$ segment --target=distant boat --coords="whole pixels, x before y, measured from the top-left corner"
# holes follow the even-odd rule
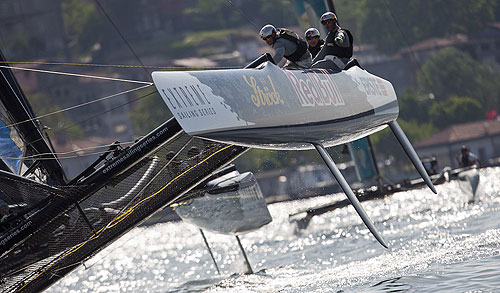
[[[446,181],[455,180],[457,181],[460,188],[462,192],[468,196],[470,202],[474,202],[477,197],[478,190],[480,181],[480,175],[476,165],[468,167],[455,169],[445,168],[443,171],[444,177]]]
[[[460,186],[461,190],[467,194],[469,194],[472,201],[475,200],[479,185],[480,180],[480,176],[478,170],[475,168],[471,168],[471,169],[460,172],[457,178]]]

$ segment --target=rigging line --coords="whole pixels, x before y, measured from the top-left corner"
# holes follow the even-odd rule
[[[118,221],[111,226],[107,226],[103,227],[91,235],[88,239],[74,247],[70,251],[66,251],[62,252],[58,258],[53,260],[52,263],[46,265],[46,267],[40,270],[33,273],[32,275],[37,274],[32,279],[24,283],[17,291],[21,291],[32,282],[50,269],[65,258],[74,253],[91,241],[93,239],[97,237],[106,230],[114,228],[118,224],[123,220],[129,216],[136,208],[157,195],[174,182],[185,174],[206,161],[216,154],[234,146],[235,145],[227,145],[208,156],[198,163],[183,172],[173,179],[167,183],[157,191],[134,205],[126,214],[121,215],[117,217],[110,222]]]
[[[64,72],[52,71],[36,69],[28,68],[16,67],[10,66],[0,65],[0,68],[6,68],[11,69],[28,71],[44,73],[63,75],[70,76],[80,77],[85,78],[98,79],[114,81],[122,82],[135,83],[142,84],[153,85],[153,82],[149,82],[133,80],[114,78],[108,77],[96,76],[80,74],[70,73]]]
[[[78,125],[83,123],[84,122],[91,120],[97,117],[106,113],[110,112],[127,105],[135,102],[139,100],[147,97],[153,94],[158,92],[156,90],[152,92],[137,98],[126,103],[122,104],[110,109],[97,114],[87,119],[78,122],[53,132],[56,134],[64,131]],[[44,138],[40,138],[31,142],[30,144],[26,145],[27,146],[31,145],[36,142],[41,140]]]
[[[66,130],[82,123],[88,121],[106,113],[108,113],[122,107],[135,102],[139,100],[147,97],[158,92],[155,90],[151,92],[135,99],[129,101],[123,104],[122,104],[110,109],[97,114],[87,119],[80,121],[79,122],[62,129],[56,131],[53,133],[58,133]]]
[[[98,102],[115,97],[121,95],[140,90],[152,86],[150,85],[146,85],[131,89],[121,92],[117,93],[84,103],[79,104],[63,109],[55,111],[50,113],[44,114],[28,119],[0,127],[0,130],[28,122],[33,121],[53,115],[68,111],[85,106]]]
[[[405,43],[410,53],[411,53],[412,61],[421,69],[422,67],[417,56],[413,50],[411,48],[408,40],[401,27],[395,17],[390,7],[387,3],[387,0],[382,1],[384,5],[389,12],[390,15],[403,38],[403,40]],[[421,71],[427,83],[431,89],[434,94],[436,92],[435,91],[430,81],[430,79],[424,71]]]
[[[97,151],[99,152],[95,152],[87,153],[82,155],[64,156],[58,156],[57,159],[60,160],[70,159],[75,158],[79,158],[97,155],[98,155],[108,152],[106,151]],[[53,160],[53,158],[38,158],[35,156],[31,156],[20,158],[15,158],[0,156],[1,159],[8,160],[19,160],[24,159],[22,160],[31,159],[35,159],[38,161],[49,160]],[[78,152],[82,150],[74,150],[76,151],[66,152],[66,154]],[[58,155],[58,153],[52,153],[50,154]]]
[[[111,146],[115,145],[115,143],[111,143],[113,144],[108,144],[91,147],[85,148],[79,148],[79,149],[66,152],[55,152],[49,154],[61,155],[65,155],[78,152],[85,151],[94,150],[104,148],[108,148]],[[40,153],[40,154],[28,156],[25,156],[21,158],[17,157],[12,157],[1,155],[0,154],[0,159],[7,160],[12,160],[33,159],[43,160],[46,159],[51,159],[49,158],[38,158],[38,156],[42,156],[47,154],[45,153]],[[120,146],[125,146],[126,147],[131,145],[136,141],[127,141],[125,142],[120,142]],[[105,150],[107,151],[92,153],[93,154],[100,154],[108,152],[108,150]],[[85,155],[75,156],[73,157],[82,157],[87,155],[86,153]],[[64,157],[67,158],[74,158],[72,157]],[[57,158],[61,159],[60,157]]]
[[[226,0],[230,5],[231,6],[240,13],[243,17],[247,19],[248,22],[252,24],[255,28],[260,29],[245,13],[232,2],[232,0]]]
[[[99,0],[95,0],[98,6],[110,22],[117,32],[123,41],[127,46],[138,61],[139,63],[144,69],[148,77],[151,77],[149,73],[144,67],[144,65],[139,57],[126,39],[119,29],[115,23],[111,18],[107,12],[104,8],[100,3]]]
[[[151,69],[176,70],[196,70],[219,69],[234,69],[243,68],[240,66],[200,66],[196,67],[172,66],[153,66],[145,65],[146,66],[135,65],[108,64],[86,63],[57,62],[52,62],[30,61],[0,61],[0,64],[22,64],[45,65],[51,65],[74,66],[101,67],[108,68],[146,68]]]

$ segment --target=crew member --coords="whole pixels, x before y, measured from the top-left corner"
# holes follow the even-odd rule
[[[314,58],[318,53],[324,44],[324,40],[320,39],[320,35],[319,31],[315,28],[310,28],[305,31],[306,42],[307,40],[308,44],[308,49],[311,54],[312,58]]]
[[[461,168],[467,167],[475,165],[479,168],[480,166],[480,161],[478,157],[473,153],[464,145],[461,148],[461,152],[458,158],[458,163]]]
[[[426,158],[422,159],[422,163],[428,175],[434,175],[438,173],[438,169],[437,171],[438,165],[437,158],[434,156],[430,157],[432,158]]]
[[[325,68],[337,70],[342,70],[353,55],[353,37],[349,30],[341,28],[338,24],[336,15],[331,12],[326,12],[321,16],[320,21],[328,32],[325,43],[320,51],[314,59],[312,68]]]
[[[309,68],[312,63],[312,59],[311,55],[307,49],[307,43],[295,33],[287,29],[281,28],[277,29],[272,25],[268,24],[262,28],[259,35],[264,41],[274,49],[275,53],[273,57],[275,64],[278,64],[284,57],[288,60],[284,67],[293,68],[291,67],[302,68]]]

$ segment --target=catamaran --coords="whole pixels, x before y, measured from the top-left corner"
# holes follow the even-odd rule
[[[274,65],[271,56],[265,53],[246,69],[191,72],[152,72],[153,80],[164,101],[187,134],[217,142],[260,148],[292,150],[316,149],[368,228],[379,242],[386,248],[386,243],[368,216],[325,148],[356,140],[389,126],[424,180],[434,193],[437,193],[416,152],[396,121],[399,111],[396,94],[390,82],[369,73],[361,68],[354,59],[344,70],[338,73],[328,69],[310,69],[284,70]]]
[[[396,136],[431,189],[435,190],[416,153],[397,123],[398,109],[397,99],[392,86],[389,82],[367,72],[354,64],[338,74],[326,69],[283,70],[272,63],[268,55],[263,55],[244,69],[191,72],[154,72],[152,76],[157,90],[174,116],[128,148],[112,148],[74,179],[67,182],[48,143],[46,153],[37,149],[32,163],[25,161],[24,173],[0,170],[0,188],[12,212],[0,225],[0,281],[3,291],[39,291],[49,286],[159,210],[180,200],[194,203],[199,200],[190,190],[209,187],[207,179],[215,172],[252,147],[289,150],[316,149],[369,229],[383,246],[387,244],[360,204],[325,148],[358,139],[389,126]],[[250,174],[231,174],[226,194],[234,184],[252,186]],[[32,121],[33,115],[27,118],[3,119],[4,124],[11,129],[25,121]],[[256,197],[249,197],[250,206],[260,212],[266,211]],[[28,170],[42,169],[43,181],[26,175]],[[267,215],[263,213],[257,219],[253,228],[265,224]],[[49,167],[37,160],[41,155],[50,156]],[[11,86],[3,89],[4,93],[21,96],[22,92],[14,93]],[[35,146],[34,142],[21,134],[28,146]],[[191,210],[187,218],[195,219],[199,216]],[[229,231],[235,227],[218,227]],[[11,85],[7,80],[4,75],[4,84]],[[198,150],[195,154],[189,151],[194,148]]]

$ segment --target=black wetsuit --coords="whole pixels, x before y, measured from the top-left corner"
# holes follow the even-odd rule
[[[325,43],[319,52],[313,60],[313,68],[325,68],[342,70],[353,55],[353,37],[349,30],[338,27],[331,32],[330,31],[325,40]],[[340,45],[335,42],[335,38],[340,35],[344,35],[344,42]],[[333,60],[334,57],[337,60]]]

